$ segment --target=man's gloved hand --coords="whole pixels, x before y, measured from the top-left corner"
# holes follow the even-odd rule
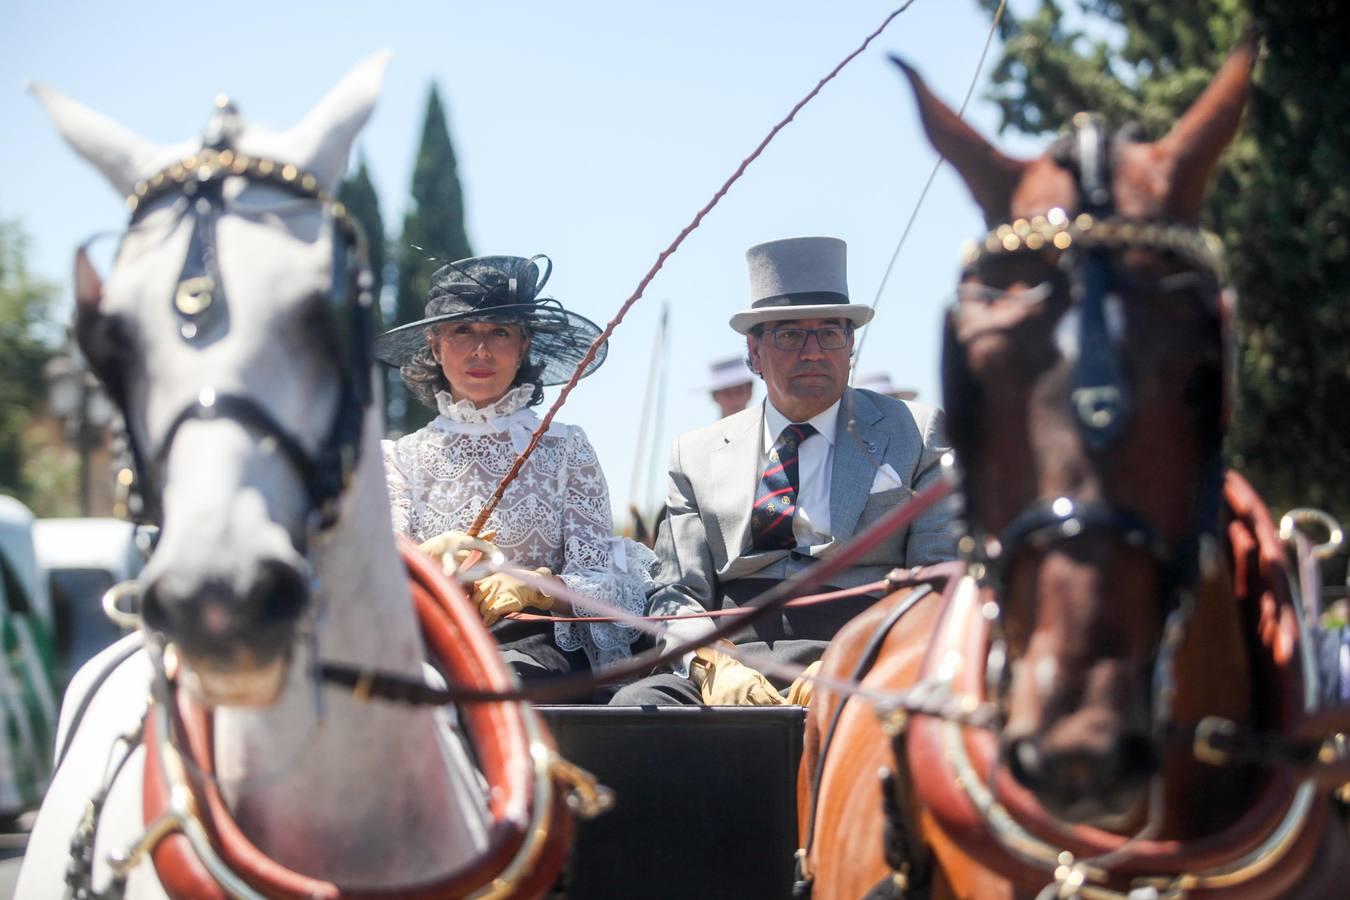
[[[554,598],[508,574],[499,572],[487,576],[474,583],[473,598],[477,605],[485,626],[491,626],[505,615],[528,608],[548,610],[554,606]],[[546,567],[539,567],[533,571],[544,577],[552,577],[552,571]]]
[[[700,688],[703,702],[708,705],[762,706],[781,705],[785,702],[763,674],[720,651],[715,646],[697,649],[690,667],[690,676]]]
[[[470,553],[475,550],[489,554],[501,553],[492,541],[495,536],[495,531],[485,531],[477,539],[462,531],[451,530],[432,537],[419,545],[419,550],[441,561],[445,574],[453,576],[463,564]]]
[[[810,679],[818,673],[821,667],[821,661],[817,660],[806,667],[805,671],[790,685],[785,702],[789,705],[809,706],[814,690],[814,682]]]

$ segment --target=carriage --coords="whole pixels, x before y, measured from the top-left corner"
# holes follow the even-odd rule
[[[77,332],[87,356],[127,415],[145,514],[165,527],[138,585],[107,595],[113,615],[138,614],[147,627],[81,672],[57,742],[63,764],[39,819],[21,891],[65,881],[76,896],[540,896],[572,878],[575,896],[654,896],[698,890],[721,896],[1014,896],[1046,888],[1049,896],[1318,895],[1347,862],[1341,812],[1306,773],[1327,743],[1298,730],[1313,708],[1304,637],[1260,501],[1214,465],[1223,424],[1225,300],[1217,255],[1192,223],[1207,174],[1237,123],[1255,47],[1246,44],[1170,137],[1154,145],[1120,143],[1086,117],[1069,145],[1029,164],[1003,158],[914,80],[930,137],[971,186],[996,228],[973,254],[948,328],[947,388],[969,525],[960,565],[894,575],[893,594],[847,628],[828,655],[804,729],[801,709],[633,711],[519,704],[575,691],[576,682],[528,691],[514,684],[458,586],[414,550],[399,556],[381,517],[358,514],[385,506],[370,361],[372,302],[358,228],[329,194],[374,100],[384,59],[368,60],[290,132],[260,132],[222,103],[201,141],[170,148],[152,146],[55,93],[40,92],[64,136],[126,195],[133,219],[107,281],[82,253],[76,257]],[[746,619],[813,588],[850,560],[846,550],[763,596]],[[599,813],[612,799],[577,761],[621,787],[617,811],[576,828],[569,811]],[[871,526],[880,535],[952,489],[945,483]],[[1056,440],[1048,446],[1027,433],[1025,410]],[[1211,804],[1176,803],[1187,791],[1206,792]]]

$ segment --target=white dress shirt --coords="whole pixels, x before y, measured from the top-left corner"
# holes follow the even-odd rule
[[[798,489],[796,507],[793,519],[793,531],[798,547],[810,547],[829,543],[832,539],[830,515],[831,481],[835,435],[840,405],[838,401],[803,424],[812,425],[817,431],[798,446]],[[766,398],[763,435],[761,446],[761,474],[768,463],[768,454],[784,428],[793,423]]]

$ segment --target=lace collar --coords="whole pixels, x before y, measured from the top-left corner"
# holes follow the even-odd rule
[[[510,390],[494,404],[479,408],[467,399],[455,402],[448,392],[438,392],[436,396],[440,417],[432,422],[432,427],[449,434],[496,435],[507,434],[517,453],[523,452],[540,420],[535,413],[526,406],[534,391],[534,384],[525,384]],[[565,436],[564,426],[554,421],[545,434],[555,436]]]
[[[456,402],[448,391],[438,391],[435,396],[439,413],[451,422],[467,424],[480,424],[502,419],[520,412],[525,409],[535,389],[533,384],[523,384],[509,390],[493,404],[483,407],[478,407],[468,398]]]

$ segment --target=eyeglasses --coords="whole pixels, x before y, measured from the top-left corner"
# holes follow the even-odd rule
[[[804,348],[808,337],[814,334],[821,350],[837,350],[846,347],[851,330],[844,326],[831,325],[812,329],[794,328],[784,328],[766,329],[767,333],[772,335],[774,347],[782,351],[799,351]]]
[[[481,345],[494,352],[516,347],[520,344],[523,335],[519,328],[505,325],[495,325],[487,328],[475,329],[466,323],[452,326],[441,326],[437,336],[442,340],[447,341],[457,350],[472,350]]]

